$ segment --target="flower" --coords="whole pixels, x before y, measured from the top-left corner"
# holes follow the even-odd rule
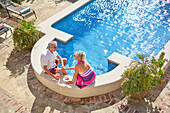
[[[169,59],[165,58],[166,62],[168,62],[168,60]]]
[[[162,80],[161,84],[164,84],[164,81]]]
[[[18,25],[18,23],[15,24]]]
[[[163,50],[165,50],[165,47],[163,47]]]
[[[161,84],[164,84],[166,79],[165,77],[161,82]]]
[[[167,68],[163,67],[163,71],[164,70]]]

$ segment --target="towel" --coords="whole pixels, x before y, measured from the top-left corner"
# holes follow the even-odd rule
[[[30,11],[30,7],[23,9],[18,13],[23,14],[27,12]]]
[[[79,73],[77,77],[76,84],[81,90],[83,88],[90,84],[94,83],[96,75],[96,74],[91,67],[89,70],[81,74]]]
[[[4,28],[4,24],[0,24],[0,29]]]

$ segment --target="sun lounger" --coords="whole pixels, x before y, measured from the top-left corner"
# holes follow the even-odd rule
[[[12,35],[12,31],[11,28],[8,27],[4,25],[5,24],[1,22],[0,25],[0,35],[4,34],[5,33],[6,33],[5,38],[7,38],[7,32],[10,31]]]
[[[34,18],[37,19],[37,18],[36,14],[34,10],[28,7],[25,7],[21,5],[15,3],[10,0],[1,0],[1,3],[0,3],[6,10],[10,19],[11,15],[10,17],[10,12],[14,13],[22,17],[23,19],[28,16],[32,14],[36,17]]]

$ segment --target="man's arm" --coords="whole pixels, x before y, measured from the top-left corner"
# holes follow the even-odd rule
[[[62,57],[59,55],[57,55],[57,58],[60,59],[62,68],[65,68]]]

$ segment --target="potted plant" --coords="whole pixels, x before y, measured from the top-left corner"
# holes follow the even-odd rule
[[[23,20],[19,23],[17,23],[17,25],[14,29],[13,33],[14,49],[18,51],[20,51],[26,49],[32,49],[32,48],[37,41],[38,41],[41,36],[40,32],[38,31],[34,25],[34,21],[29,21]]]
[[[165,80],[161,80],[165,77],[164,74],[165,67],[163,67],[166,60],[168,63],[167,59],[164,59],[165,52],[162,52],[157,60],[154,56],[149,60],[149,56],[141,55],[137,54],[138,58],[142,61],[141,62],[137,61],[132,61],[128,67],[122,75],[122,83],[121,85],[122,89],[122,93],[128,97],[134,98],[136,99],[140,99],[144,98],[144,97],[148,90],[152,89],[153,87],[157,87],[161,85],[163,83],[165,83]]]

